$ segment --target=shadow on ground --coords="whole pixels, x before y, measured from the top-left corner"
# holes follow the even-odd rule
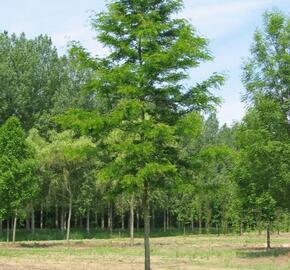
[[[19,243],[18,245],[23,248],[47,248],[59,246],[63,246],[63,244],[61,243],[44,243],[35,242],[31,243]]]
[[[255,248],[239,249],[237,252],[237,256],[241,258],[251,258],[270,257],[275,257],[284,256],[288,254],[290,257],[290,248],[276,247],[278,248],[265,249],[267,248]]]

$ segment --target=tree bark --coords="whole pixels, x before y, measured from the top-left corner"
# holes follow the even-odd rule
[[[130,245],[133,246],[134,244],[134,195],[131,195],[130,206]]]
[[[13,224],[13,231],[12,238],[12,242],[15,243],[16,233],[17,218],[17,213],[15,213]]]
[[[61,230],[63,233],[64,229],[64,210],[63,206],[61,206],[61,210],[60,223]]]
[[[166,212],[164,209],[163,214],[163,231],[166,232]]]
[[[43,227],[43,205],[41,202],[40,216],[40,228],[42,231]]]
[[[266,230],[267,238],[267,249],[270,249],[271,248],[270,241],[270,221],[267,225],[267,232]]]
[[[58,214],[58,207],[59,206],[55,205],[55,228],[57,229],[59,227]]]
[[[71,220],[72,208],[72,196],[70,193],[69,204],[69,209],[67,223],[67,233],[66,238],[67,242],[69,241],[70,233],[70,224]]]
[[[121,229],[124,230],[125,228],[125,224],[124,215],[124,211],[122,208],[121,219]]]
[[[149,199],[149,185],[147,181],[145,181],[144,184],[143,204],[144,222],[144,239],[145,259],[145,270],[151,270],[150,263],[150,242],[149,238],[150,230],[150,218]]]
[[[112,235],[113,227],[113,219],[112,221],[113,217],[112,204],[110,201],[108,204],[108,229]]]
[[[78,225],[77,220],[77,214],[75,211],[74,218],[74,228],[77,228],[77,223]]]
[[[210,221],[206,220],[206,225],[205,223],[206,228],[206,232],[208,235],[209,231],[209,222]]]
[[[3,221],[4,220],[0,219],[0,232],[1,236],[3,232]]]
[[[104,210],[102,210],[101,221],[101,229],[104,230],[105,228],[105,223]]]
[[[199,229],[199,234],[203,233],[202,232],[202,223],[201,216],[199,213],[198,217]]]
[[[241,219],[240,224],[240,236],[244,235],[243,234],[243,222]]]
[[[89,233],[90,233],[90,212],[88,209],[86,217],[86,232]]]
[[[96,210],[95,215],[95,227],[97,230],[99,226],[98,223],[98,213]]]
[[[26,230],[29,231],[30,229],[30,214],[28,210],[26,213],[25,224],[26,222]]]
[[[79,226],[82,230],[83,228],[83,217],[81,213],[79,216]]]
[[[33,204],[32,203],[31,218],[31,231],[33,235],[35,232],[35,213]]]
[[[166,211],[167,213],[167,217],[166,222],[167,230],[169,230],[170,226],[170,214],[168,209],[168,207]]]
[[[137,207],[136,212],[136,229],[139,230],[140,228],[140,217],[139,210]]]
[[[6,241],[9,242],[10,228],[10,220],[11,219],[7,218],[7,236]]]
[[[151,218],[152,222],[151,223],[152,227],[151,225],[151,230],[154,230],[155,228],[155,211],[153,207],[152,206],[151,213],[152,217]]]

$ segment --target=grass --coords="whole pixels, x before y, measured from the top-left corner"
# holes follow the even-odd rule
[[[222,270],[226,269],[231,270],[235,269],[240,270],[256,270],[260,269],[267,270],[290,270],[290,234],[272,235],[272,242],[273,249],[269,250],[265,249],[265,236],[252,233],[243,236],[233,235],[182,235],[170,236],[170,234],[165,234],[166,237],[157,237],[162,232],[156,232],[156,236],[151,239],[151,250],[153,270],[161,270],[180,269],[187,270],[191,269],[196,270],[209,270],[215,269]],[[135,239],[135,245],[131,247],[128,239],[125,234],[120,239],[118,232],[114,232],[112,236],[106,232],[92,233],[92,239],[79,239],[83,234],[79,232],[75,234],[75,239],[68,244],[64,240],[42,241],[30,241],[18,242],[14,245],[4,243],[0,243],[0,270],[29,269],[53,269],[60,270],[71,269],[75,270],[80,269],[125,270],[129,269],[136,270],[143,269],[143,241],[140,237]],[[49,233],[51,237],[56,235],[50,231]],[[38,232],[42,238],[43,232]],[[99,239],[94,239],[97,235]],[[141,237],[142,232],[139,232]]]
[[[36,228],[34,235],[30,230],[20,229],[16,231],[16,241],[37,241],[60,240],[64,240],[66,237],[66,233],[56,229],[45,229],[41,230]],[[85,230],[75,229],[71,229],[70,239],[74,240],[87,239],[103,239],[126,238],[130,236],[128,230],[122,230],[116,229],[111,233],[106,230],[92,230],[88,234]],[[151,231],[151,237],[153,238],[160,237],[181,236],[185,235],[183,230],[173,229],[168,230],[165,232],[160,229],[156,229]],[[135,230],[134,234],[136,238],[143,238],[143,230]],[[189,230],[185,232],[186,235],[198,235],[198,229],[194,230],[195,231]],[[0,233],[0,241],[6,241],[6,232],[4,229],[2,236]],[[212,235],[216,236],[217,235],[214,229],[211,230]],[[207,234],[204,230],[202,234]],[[12,232],[10,232],[10,237],[11,239]]]

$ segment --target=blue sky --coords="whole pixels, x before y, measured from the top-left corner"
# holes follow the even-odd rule
[[[211,52],[216,59],[212,62],[203,64],[197,69],[191,71],[191,82],[206,79],[213,71],[226,72],[228,77],[226,83],[220,90],[215,92],[223,99],[223,104],[218,110],[218,117],[221,123],[230,123],[241,119],[244,113],[244,106],[240,101],[241,94],[244,90],[240,80],[242,59],[248,57],[250,46],[255,29],[262,26],[262,15],[265,10],[277,8],[289,15],[290,5],[288,0],[184,0],[184,9],[180,15],[189,19],[201,35],[209,39]],[[78,40],[93,53],[101,55],[105,52],[101,45],[96,42],[94,32],[90,29],[89,18],[93,10],[100,11],[104,9],[107,1],[103,0],[51,0],[47,1],[31,0],[2,0],[0,12],[0,31],[6,30],[11,33],[18,33],[25,32],[29,38],[44,33],[50,35],[54,43],[61,53],[65,53],[67,41]]]

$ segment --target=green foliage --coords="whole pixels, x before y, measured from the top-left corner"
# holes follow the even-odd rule
[[[274,219],[276,213],[280,208],[289,209],[289,204],[288,200],[290,187],[289,140],[289,36],[290,24],[289,17],[279,12],[274,11],[264,13],[264,27],[263,31],[258,30],[255,34],[254,41],[251,51],[252,56],[245,64],[243,68],[243,81],[247,90],[246,96],[251,102],[251,107],[244,118],[242,123],[237,129],[237,142],[238,146],[241,150],[240,160],[235,174],[239,185],[244,209],[248,209],[253,214],[255,219],[261,219],[268,222],[268,223]]]
[[[278,103],[284,114],[284,125],[287,124],[287,117],[289,121],[289,108],[290,92],[289,87],[290,83],[289,78],[290,78],[289,61],[290,25],[289,16],[278,11],[273,11],[264,13],[264,29],[256,31],[251,51],[252,57],[244,64],[243,71],[243,81],[247,91],[246,97],[250,100],[255,100],[258,92]]]
[[[1,200],[0,207],[2,215],[9,217],[17,212],[19,212],[27,201],[35,196],[38,190],[38,178],[36,174],[36,164],[33,158],[33,153],[26,142],[26,138],[25,133],[21,126],[20,121],[15,117],[10,117],[0,129],[0,194]]]
[[[3,124],[11,115],[16,115],[21,121],[26,131],[33,127],[37,127],[45,131],[52,126],[49,115],[63,112],[66,109],[89,104],[86,97],[81,98],[80,92],[85,82],[89,79],[90,74],[87,68],[79,69],[73,57],[59,57],[56,49],[52,44],[51,39],[45,35],[41,35],[33,39],[28,39],[23,32],[18,36],[14,34],[10,35],[5,32],[0,34],[0,48],[1,52],[0,59],[0,124]]]

